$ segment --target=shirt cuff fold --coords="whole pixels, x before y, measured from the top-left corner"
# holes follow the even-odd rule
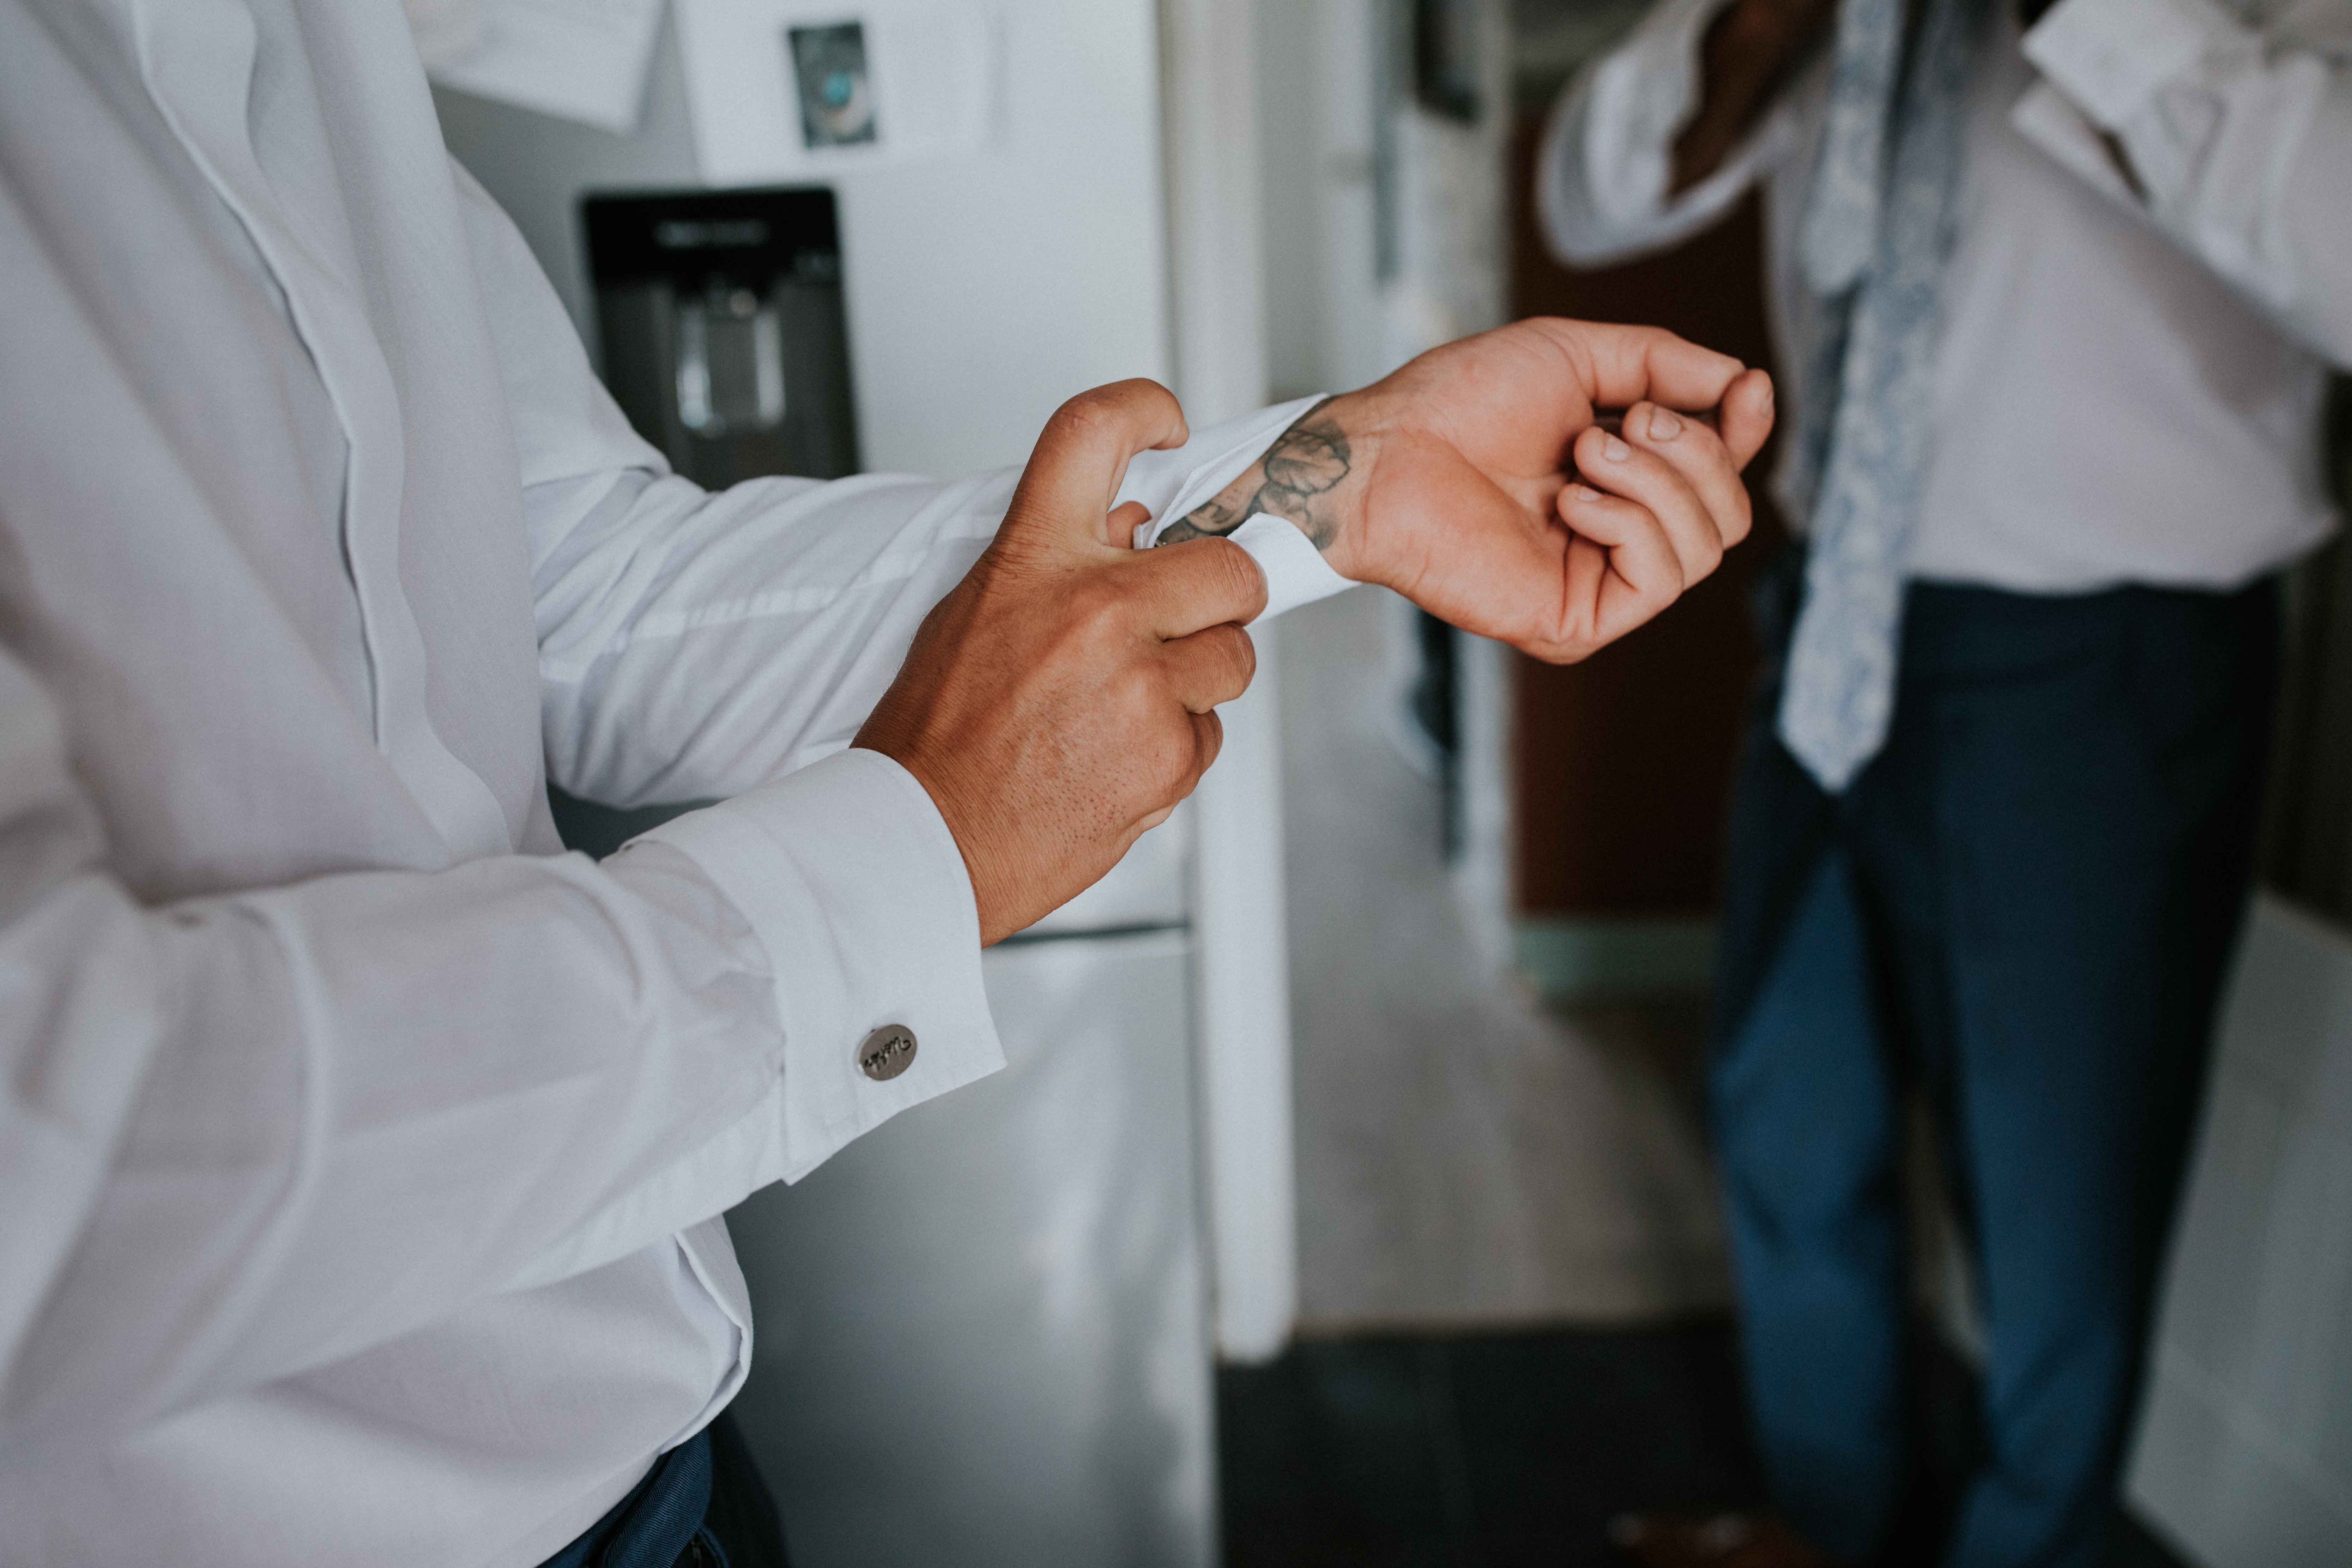
[[[878,752],[851,749],[712,807],[677,817],[646,835],[688,856],[741,912],[770,957],[783,1040],[780,1177],[794,1182],[855,1139],[902,1110],[1001,1068],[1004,1060],[983,990],[976,902],[961,851],[926,790],[906,769]],[[867,1037],[892,1025],[913,1036],[914,1056],[896,1076],[877,1080],[859,1065]]]
[[[1119,499],[1143,501],[1153,518],[1138,529],[1138,548],[1154,545],[1164,530],[1214,497],[1259,459],[1291,426],[1325,399],[1310,396],[1275,405],[1204,430],[1172,453],[1146,453],[1136,458]],[[1356,584],[1335,571],[1297,524],[1268,513],[1256,513],[1226,535],[1251,555],[1264,574],[1269,600],[1252,625]]]
[[[1212,499],[1263,456],[1287,428],[1325,398],[1318,394],[1264,408],[1194,433],[1181,448],[1139,453],[1131,460],[1118,501],[1140,501],[1151,514],[1149,540],[1155,542],[1160,531]]]
[[[1702,92],[1702,49],[1708,30],[1733,0],[1667,0],[1639,23],[1630,37],[1588,70],[1589,106],[1583,175],[1599,213],[1613,226],[1628,230],[1654,221],[1674,202],[1669,194],[1675,138],[1699,108]],[[1710,181],[1679,199],[1686,203],[1699,196]],[[1717,174],[1727,173],[1738,162],[1735,157]]]
[[[2061,0],[2025,35],[2021,47],[2030,61],[2101,128],[2114,132],[2133,118],[2159,89],[2238,30],[2234,17],[2212,0]]]
[[[1356,585],[1331,567],[1319,549],[1294,521],[1262,511],[1252,516],[1228,536],[1261,567],[1267,593],[1267,604],[1250,624],[1255,625]]]

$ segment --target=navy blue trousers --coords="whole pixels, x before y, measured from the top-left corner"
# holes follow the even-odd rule
[[[666,1455],[625,1498],[542,1568],[788,1568],[779,1515],[752,1456],[729,1412],[722,1412],[710,1426]]]
[[[1733,1239],[1753,1417],[1777,1502],[1801,1532],[1842,1561],[1979,1568],[2098,1568],[2143,1369],[2158,1270],[2174,1212],[2221,986],[2243,912],[2278,658],[2278,595],[2271,582],[2232,595],[2143,590],[2044,597],[1921,584],[1909,591],[1895,716],[1886,748],[1840,798],[1825,796],[1772,735],[1778,673],[1763,680],[1735,803],[1709,1100]],[[1906,1214],[1899,1171],[1905,1105],[1917,1096],[1933,1110],[1946,1173],[1972,1255],[1990,1352],[1980,1393],[1981,1451],[1958,1500],[1938,1512],[1925,1503]],[[1776,666],[1796,591],[1793,565],[1766,589],[1763,620]]]

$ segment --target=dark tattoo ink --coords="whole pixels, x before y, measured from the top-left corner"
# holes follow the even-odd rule
[[[1317,405],[1279,437],[1263,458],[1219,495],[1169,526],[1155,542],[1163,544],[1230,533],[1261,511],[1282,517],[1297,525],[1319,550],[1328,550],[1337,537],[1339,521],[1336,510],[1328,500],[1351,472],[1351,451],[1345,430],[1334,420],[1321,415],[1327,402]]]

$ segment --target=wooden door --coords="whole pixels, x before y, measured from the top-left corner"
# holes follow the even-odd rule
[[[1769,447],[1748,474],[1759,526],[1717,573],[1657,621],[1580,665],[1557,668],[1515,655],[1513,790],[1517,835],[1513,904],[1523,927],[1693,922],[1710,917],[1717,905],[1728,792],[1740,726],[1757,658],[1746,602],[1750,581],[1785,537],[1760,479],[1771,470]],[[1753,363],[1771,363],[1763,303],[1760,202],[1751,197],[1718,226],[1673,251],[1625,265],[1586,270],[1561,267],[1542,245],[1533,207],[1533,169],[1543,119],[1529,114],[1517,126],[1513,142],[1511,299],[1514,314],[1653,322]]]

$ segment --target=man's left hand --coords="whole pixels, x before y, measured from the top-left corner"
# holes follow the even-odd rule
[[[1573,662],[1643,623],[1710,572],[1750,528],[1749,500],[1739,476],[1772,427],[1772,392],[1767,374],[1657,329],[1532,319],[1433,350],[1371,386],[1318,405],[1217,498],[1162,531],[1160,544],[1229,532],[1258,511],[1286,517],[1303,529],[1342,577],[1388,585],[1457,627],[1507,642],[1551,663]],[[1599,422],[1602,409],[1624,410],[1618,430]]]

